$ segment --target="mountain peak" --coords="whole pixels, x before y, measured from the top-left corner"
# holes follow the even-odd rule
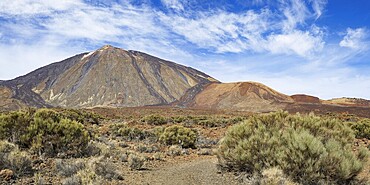
[[[179,100],[187,91],[195,86],[205,86],[210,83],[213,78],[197,70],[168,61],[140,52],[128,51],[109,45],[105,45],[100,48],[92,52],[74,56],[63,61],[46,66],[14,80],[10,82],[1,82],[12,85],[5,87],[11,90],[8,92],[16,92],[10,97],[18,97],[19,101],[32,102],[41,102],[51,106],[72,107],[90,107],[99,106],[130,107],[163,104],[167,104]],[[3,94],[0,90],[0,96],[5,93],[5,89]]]
[[[99,49],[97,50],[105,50],[112,49],[116,49],[116,47],[112,47],[114,46],[107,44],[109,45],[105,45],[103,46]]]

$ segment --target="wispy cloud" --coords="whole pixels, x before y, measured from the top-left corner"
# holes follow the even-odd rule
[[[184,9],[183,3],[179,0],[161,0],[162,3],[168,8],[173,9],[177,11],[183,11]]]
[[[267,8],[252,10],[242,13],[232,13],[221,9],[205,12],[189,12],[183,13],[169,14],[154,10],[150,7],[143,5],[139,7],[133,5],[128,1],[124,1],[120,4],[113,3],[108,6],[95,6],[78,1],[66,1],[55,3],[49,0],[40,1],[36,3],[30,0],[24,1],[19,0],[0,3],[0,14],[8,16],[21,16],[23,25],[11,25],[7,25],[13,32],[29,37],[24,29],[38,37],[37,32],[50,37],[60,37],[67,41],[77,39],[86,39],[91,42],[114,42],[125,41],[125,38],[141,38],[153,40],[161,43],[165,40],[174,40],[172,46],[177,45],[177,39],[181,39],[198,47],[219,53],[230,52],[238,53],[246,51],[279,53],[293,53],[304,56],[310,53],[313,49],[318,50],[323,43],[321,35],[316,34],[308,30],[304,31],[296,28],[298,24],[302,24],[311,16],[307,6],[302,0],[281,1],[278,7],[281,12],[273,12]],[[185,5],[177,0],[162,0],[163,4],[169,8],[183,11]],[[321,9],[324,3],[318,3],[319,0],[314,0],[315,9]],[[301,41],[301,45],[294,44],[294,40]],[[37,17],[40,13],[44,16]]]
[[[341,40],[339,44],[341,47],[345,47],[353,49],[363,49],[367,47],[367,45],[365,42],[366,37],[368,37],[366,29],[362,28],[352,29],[353,28],[348,28],[344,37],[343,40]]]
[[[61,1],[45,0],[33,1],[35,0],[2,0],[0,3],[0,15],[7,16],[30,16],[46,14],[50,14],[56,11],[61,12],[59,11],[64,11],[72,8],[75,7],[83,5],[81,0],[65,0]]]
[[[316,19],[318,19],[323,13],[325,7],[328,1],[326,0],[310,0],[311,4],[312,2],[312,7],[316,16]]]

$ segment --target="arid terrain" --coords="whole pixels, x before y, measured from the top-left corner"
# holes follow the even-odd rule
[[[224,136],[229,127],[249,118],[253,113],[242,111],[222,111],[202,109],[193,109],[150,107],[142,108],[98,108],[76,111],[61,109],[56,109],[55,111],[68,116],[76,116],[85,126],[91,136],[86,149],[79,157],[70,156],[63,152],[56,155],[39,154],[32,149],[22,149],[29,157],[29,165],[25,162],[12,165],[21,165],[24,169],[23,173],[17,172],[18,168],[14,168],[8,176],[3,170],[1,174],[2,184],[135,184],[240,184],[252,184],[257,183],[241,173],[222,171],[219,167],[219,162],[216,155],[220,139]],[[165,144],[156,134],[173,125],[191,129],[197,136],[193,147],[181,147],[181,143]],[[345,120],[357,120],[362,118],[346,113],[335,113],[331,114],[323,113],[323,117],[335,117]],[[358,146],[369,147],[370,142],[368,138],[359,138],[352,143],[354,153],[358,150]],[[366,163],[357,179],[365,179],[369,177],[370,163]],[[25,157],[17,160],[26,160]],[[24,166],[28,165],[29,169]]]

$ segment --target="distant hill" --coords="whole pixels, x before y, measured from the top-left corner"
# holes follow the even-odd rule
[[[261,112],[272,111],[280,109],[284,109],[286,103],[292,103],[295,101],[290,97],[280,93],[262,84],[254,82],[239,82],[237,83],[214,83],[210,84],[202,91],[194,97],[193,101],[187,102],[187,106],[195,108],[214,109],[235,109],[244,111]]]
[[[324,101],[325,104],[333,104],[347,106],[353,106],[366,107],[370,107],[370,100],[363,99],[359,98],[350,98],[344,97],[342,98],[336,98]]]

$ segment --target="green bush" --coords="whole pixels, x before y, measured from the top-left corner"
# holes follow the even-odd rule
[[[131,127],[126,124],[114,124],[110,126],[110,130],[113,131],[111,132],[117,136],[121,136],[122,137],[126,140],[131,141],[136,140],[134,141],[139,141],[152,138],[157,138],[157,136],[153,133],[149,131],[134,127]]]
[[[242,171],[250,173],[260,173],[265,169],[276,167],[280,168],[291,178],[296,181],[304,184],[325,183],[333,183],[346,184],[354,180],[357,174],[361,171],[368,152],[364,148],[356,156],[351,150],[351,141],[353,141],[354,136],[351,130],[342,122],[338,120],[328,118],[324,119],[313,115],[304,116],[296,115],[289,115],[285,112],[274,113],[254,116],[242,123],[231,127],[221,141],[219,146],[218,155],[220,166],[229,170]]]
[[[172,118],[171,116],[171,121],[174,123],[181,123],[187,120],[188,120],[188,118],[184,116],[173,116]]]
[[[28,128],[28,133],[23,137],[24,145],[30,147],[36,151],[41,151],[39,152],[45,153],[51,156],[54,156],[59,153],[62,153],[69,156],[69,155],[76,156],[81,155],[83,150],[85,149],[89,141],[89,137],[88,133],[84,128],[84,126],[80,123],[63,118],[58,122],[56,122],[51,119],[41,119],[35,117],[34,120]]]
[[[350,125],[351,129],[354,130],[357,139],[358,138],[363,138],[370,139],[370,119],[364,119],[358,122],[351,122]]]
[[[83,110],[71,109],[63,109],[59,111],[61,115],[65,118],[66,118],[85,124],[89,123],[92,124],[99,124],[101,119],[105,119],[103,117],[97,114]]]
[[[7,114],[0,114],[0,139],[3,140],[7,140],[11,142],[19,144],[21,136],[25,133],[32,119],[32,114],[29,113],[31,112],[26,112],[21,111],[17,112],[11,112]]]
[[[167,123],[169,121],[166,118],[160,115],[153,114],[151,115],[146,116],[140,121],[145,122],[148,124],[155,125],[163,125]]]
[[[173,125],[174,126],[167,127],[164,131],[160,136],[159,140],[163,143],[169,145],[174,145],[178,144],[185,148],[194,147],[195,147],[195,144],[197,137],[196,133],[192,130],[183,126]]]
[[[34,119],[49,120],[53,121],[54,122],[58,122],[62,119],[62,115],[59,113],[51,109],[40,109],[36,111],[34,115],[33,114]]]
[[[45,154],[54,156],[58,153],[63,153],[67,155],[79,155],[87,145],[89,140],[89,135],[85,128],[81,123],[65,118],[62,114],[50,109],[40,109],[36,111],[30,108],[29,110],[25,111],[12,112],[0,115],[0,139],[4,139],[15,143],[22,147],[35,149],[37,151],[47,153]]]

